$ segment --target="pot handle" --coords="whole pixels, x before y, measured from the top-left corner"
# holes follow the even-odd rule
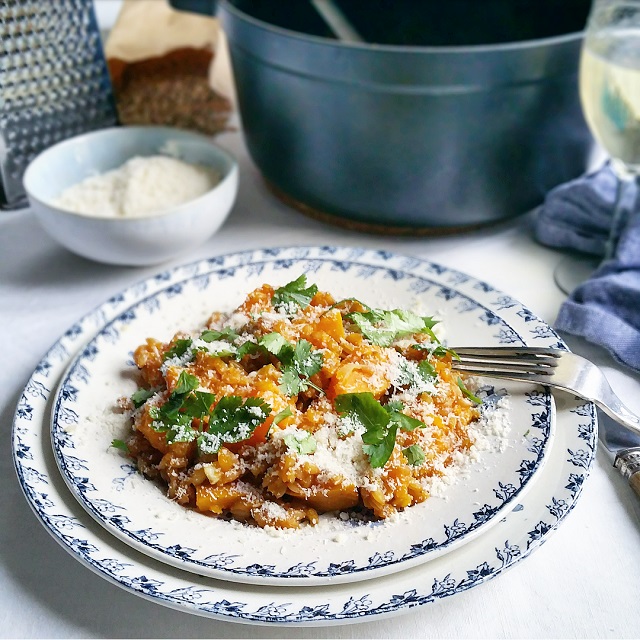
[[[214,15],[217,3],[217,0],[169,0],[169,4],[176,10],[197,13],[210,16]]]

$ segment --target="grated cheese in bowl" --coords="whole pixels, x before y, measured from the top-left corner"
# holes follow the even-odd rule
[[[53,202],[54,206],[76,213],[100,217],[140,217],[152,215],[186,203],[196,199],[211,190],[220,180],[220,176],[215,170],[201,165],[191,164],[172,157],[160,155],[146,156],[135,156],[116,169],[99,174],[93,175],[66,189]]]

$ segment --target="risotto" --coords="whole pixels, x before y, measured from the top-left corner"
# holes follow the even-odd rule
[[[316,524],[320,513],[346,511],[367,517],[386,518],[429,497],[428,486],[472,446],[471,425],[479,418],[478,401],[451,367],[453,354],[435,337],[433,318],[398,309],[373,309],[354,298],[337,301],[302,277],[278,288],[266,284],[253,291],[233,313],[214,312],[204,327],[178,332],[168,343],[150,337],[134,351],[134,359],[140,374],[140,389],[120,402],[131,415],[132,432],[125,442],[113,441],[135,460],[144,476],[162,483],[170,499],[205,514],[231,518],[262,527],[297,528],[305,523]]]

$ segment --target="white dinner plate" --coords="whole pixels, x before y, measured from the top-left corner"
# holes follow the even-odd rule
[[[335,514],[323,514],[318,525],[292,530],[265,529],[205,515],[186,509],[168,498],[157,485],[138,474],[134,463],[110,445],[113,439],[125,439],[130,429],[128,417],[118,408],[117,400],[136,391],[136,369],[131,362],[131,352],[149,336],[168,342],[178,329],[197,330],[214,311],[232,311],[250,291],[266,282],[280,287],[305,272],[309,280],[339,299],[356,296],[371,307],[414,309],[418,306],[422,315],[438,315],[449,344],[524,344],[534,326],[530,315],[522,317],[510,306],[496,314],[493,296],[474,280],[459,281],[457,290],[441,280],[441,267],[422,261],[362,250],[327,248],[309,248],[236,254],[190,266],[196,272],[186,278],[180,267],[160,289],[156,278],[122,293],[118,313],[104,324],[72,362],[57,392],[52,417],[52,442],[59,468],[72,493],[95,519],[115,535],[142,552],[183,569],[216,578],[251,583],[313,585],[369,579],[419,564],[463,545],[492,526],[523,495],[544,464],[551,441],[554,410],[550,394],[543,389],[516,383],[503,383],[483,389],[489,414],[496,399],[507,395],[510,429],[506,435],[489,434],[477,447],[484,447],[457,474],[457,480],[441,489],[441,494],[384,521],[342,520]],[[107,318],[113,304],[109,302],[101,308]]]
[[[49,418],[54,392],[73,357],[89,337],[130,306],[129,301],[118,296],[71,328],[46,354],[27,385],[17,407],[12,436],[14,460],[19,481],[31,507],[49,532],[75,557],[106,578],[132,592],[168,606],[228,621],[308,625],[362,621],[428,604],[481,584],[521,560],[544,541],[574,507],[594,458],[596,443],[596,420],[593,405],[564,394],[558,395],[557,422],[559,427],[538,482],[513,506],[513,510],[492,528],[459,549],[416,568],[357,584],[317,586],[302,590],[292,587],[273,588],[231,583],[183,572],[139,553],[96,524],[69,493],[58,472],[49,444]],[[429,265],[433,271],[431,278],[455,291],[467,282],[491,297],[493,310],[527,318],[531,329],[525,336],[539,338],[538,345],[554,345],[559,341],[552,330],[512,299],[473,279],[445,268]],[[157,277],[158,288],[193,276],[196,264]],[[380,260],[418,262],[414,259],[380,254]]]

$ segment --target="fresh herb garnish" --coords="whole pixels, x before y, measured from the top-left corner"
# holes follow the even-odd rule
[[[248,398],[244,400],[238,396],[225,396],[218,402],[210,416],[209,422],[204,431],[197,436],[198,449],[202,453],[216,453],[224,443],[234,443],[243,441],[250,437],[257,427],[264,423],[271,411],[270,405],[260,398]]]
[[[272,424],[278,424],[287,418],[293,415],[292,409],[288,406],[274,416]]]
[[[205,330],[200,336],[200,340],[212,346],[208,347],[197,347],[215,357],[224,357],[237,356],[238,349],[233,342],[240,337],[231,327],[226,327],[221,330]]]
[[[225,327],[220,330],[206,330],[200,335],[200,339],[208,343],[220,340],[224,340],[233,343],[238,337],[239,339],[239,334],[235,330],[230,327]]]
[[[416,333],[427,333],[434,341],[438,341],[432,329],[437,323],[432,317],[423,317],[409,311],[401,310],[384,310],[373,309],[365,312],[354,312],[344,316],[355,324],[361,333],[373,344],[384,347],[388,347],[398,338]]]
[[[282,364],[282,375],[280,383],[280,387],[283,392],[290,396],[294,396],[312,387],[321,392],[323,391],[309,380],[310,378],[321,370],[323,362],[323,356],[321,352],[314,350],[311,344],[305,340],[299,340],[291,351],[288,350],[278,356]]]
[[[123,451],[124,452],[128,454],[130,452],[127,444],[125,441],[118,439],[113,439],[111,443],[111,447],[113,447]]]
[[[272,304],[276,310],[288,313],[292,313],[292,305],[299,307],[303,309],[307,307],[319,289],[315,284],[307,286],[306,274],[302,274],[299,278],[275,290],[272,300]]]
[[[482,404],[482,400],[474,394],[469,390],[467,388],[464,383],[460,377],[457,378],[457,383],[464,396],[473,402],[477,404]]]
[[[156,390],[140,388],[132,394],[130,398],[135,408],[139,408],[141,406],[151,397],[156,394]]]
[[[402,453],[405,457],[410,465],[415,466],[419,466],[425,462],[425,456],[424,452],[420,446],[415,444],[403,449]]]
[[[392,382],[397,387],[408,387],[412,388],[417,392],[429,390],[434,382],[438,378],[435,368],[426,360],[418,362],[401,357],[397,361],[396,374]]]
[[[195,376],[185,371],[182,371],[179,376],[175,389],[174,388],[173,394],[185,394],[189,392],[198,388],[200,384],[199,379]]]
[[[299,434],[287,434],[283,439],[287,447],[291,450],[301,454],[311,454],[315,452],[317,448],[317,443],[314,437],[311,433],[306,432]]]
[[[165,361],[175,357],[179,358],[183,356],[192,345],[192,340],[189,338],[185,338],[176,340],[174,345],[164,353],[163,360]]]
[[[260,338],[257,346],[262,347],[277,358],[281,364],[280,390],[288,396],[295,396],[304,391],[310,386],[321,392],[323,391],[309,380],[310,378],[321,370],[323,362],[323,356],[321,352],[313,349],[313,345],[304,339],[294,344],[289,343],[280,333],[274,332]]]
[[[216,453],[224,443],[239,442],[248,438],[258,426],[264,422],[271,412],[270,406],[261,398],[249,398],[245,400],[237,396],[224,396],[214,407],[215,395],[209,392],[196,390],[201,385],[197,377],[182,370],[174,390],[163,405],[152,407],[149,412],[152,419],[151,425],[154,430],[166,433],[166,440],[168,444],[197,441],[199,453]]]
[[[373,468],[383,467],[389,459],[394,449],[398,429],[409,431],[426,426],[422,422],[398,411],[398,403],[391,403],[385,407],[378,402],[370,392],[338,395],[335,400],[335,407],[339,415],[355,421],[363,426],[365,431],[362,435],[364,452],[369,456],[370,463]]]
[[[452,359],[458,360],[460,359],[458,355],[455,351],[440,344],[434,345],[430,343],[428,344],[415,344],[410,347],[416,350],[425,351],[439,358],[443,358],[447,355],[450,355]]]

